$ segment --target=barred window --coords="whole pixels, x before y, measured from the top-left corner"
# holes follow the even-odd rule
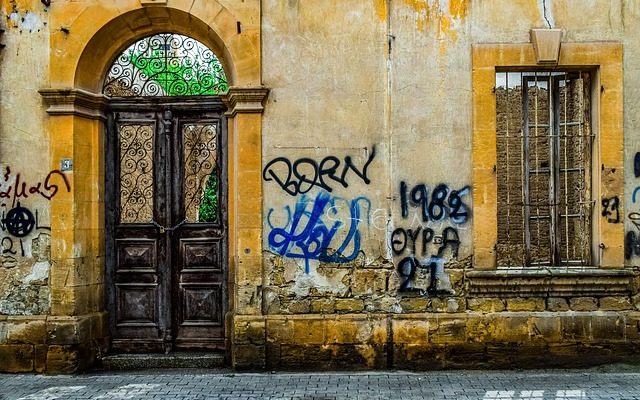
[[[496,251],[498,267],[545,266],[580,266],[591,265],[592,209],[591,183],[592,137],[590,110],[590,78],[588,72],[574,71],[534,71],[530,72],[496,72],[497,208],[498,241]]]

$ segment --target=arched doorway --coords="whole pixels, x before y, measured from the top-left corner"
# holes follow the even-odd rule
[[[258,26],[244,25],[242,30],[238,29],[238,15],[244,15],[243,20],[260,21],[259,7],[247,7],[210,0],[204,2],[176,1],[170,6],[163,2],[131,2],[119,5],[91,0],[80,5],[60,3],[52,15],[49,26],[66,26],[71,34],[51,35],[49,57],[50,87],[40,89],[49,118],[51,169],[58,169],[63,161],[72,161],[72,170],[66,173],[72,188],[69,193],[60,193],[51,200],[51,277],[51,314],[74,335],[58,336],[55,348],[64,343],[66,351],[60,357],[71,360],[65,370],[80,370],[86,368],[107,351],[112,339],[109,324],[113,308],[110,303],[105,243],[112,233],[107,230],[105,214],[110,211],[105,200],[106,148],[107,105],[113,113],[117,104],[103,94],[104,81],[116,55],[120,54],[137,39],[162,32],[177,32],[198,39],[219,56],[230,86],[227,92],[220,96],[226,107],[227,138],[223,163],[228,166],[227,209],[227,246],[222,248],[228,259],[228,305],[225,318],[226,348],[225,357],[233,366],[261,360],[237,350],[235,338],[236,323],[247,315],[258,315],[260,311],[254,300],[263,284],[261,269],[262,257],[262,187],[261,183],[262,115],[269,90],[261,85],[260,30]],[[47,356],[48,372],[62,370],[55,358]],[[120,104],[139,104],[138,97],[123,97]],[[190,96],[181,96],[179,103],[193,103]],[[200,96],[196,102],[206,108],[206,98]],[[222,107],[216,99],[211,105]],[[163,96],[153,98],[159,103]]]
[[[108,97],[105,143],[105,204],[107,292],[111,347],[115,351],[138,352],[167,352],[171,350],[204,350],[225,349],[224,315],[227,309],[227,222],[226,127],[225,106],[218,95],[228,90],[227,80],[220,62],[211,50],[195,39],[175,33],[159,33],[140,39],[119,54],[109,68],[103,87],[103,94]]]

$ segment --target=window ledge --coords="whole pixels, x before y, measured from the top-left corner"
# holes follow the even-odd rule
[[[634,293],[633,284],[636,273],[632,270],[625,269],[553,268],[544,268],[542,269],[516,269],[482,270],[468,271],[466,275],[468,286],[468,295],[474,297],[568,297],[591,296],[628,296]]]

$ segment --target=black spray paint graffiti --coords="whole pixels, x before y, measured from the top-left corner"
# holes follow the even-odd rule
[[[13,256],[17,256],[19,251],[23,258],[25,254],[23,239],[31,233],[35,231],[45,231],[50,232],[52,228],[48,225],[41,225],[38,209],[32,212],[28,209],[20,205],[19,201],[17,206],[8,211],[3,211],[0,217],[0,233],[7,233],[11,236],[5,236],[0,239],[0,256],[8,257],[16,261]]]
[[[50,201],[61,190],[65,189],[69,193],[71,188],[67,178],[60,170],[52,170],[42,179],[36,182],[29,182],[23,179],[20,173],[13,173],[10,167],[6,166],[0,180],[0,207],[2,211],[0,218],[0,254],[4,264],[14,265],[17,255],[26,257],[23,239],[35,231],[51,231],[50,226],[41,223],[38,210],[33,211],[21,204],[20,199],[28,199],[34,196],[40,196]]]
[[[603,217],[607,217],[607,221],[610,223],[621,223],[620,214],[620,202],[618,197],[615,196],[610,198],[602,198],[601,202],[602,206],[602,212],[601,214]]]
[[[264,168],[263,177],[264,181],[274,181],[287,193],[293,196],[306,193],[316,186],[329,192],[333,192],[332,181],[345,188],[349,187],[348,176],[350,171],[365,183],[369,185],[368,169],[376,154],[374,145],[366,162],[360,169],[356,166],[350,156],[345,156],[342,162],[337,156],[327,156],[319,162],[310,158],[300,158],[293,162],[285,157],[278,157],[270,161]]]
[[[394,256],[399,257],[405,256],[398,263],[397,268],[401,281],[399,290],[403,292],[414,292],[434,294],[449,294],[453,293],[444,270],[444,260],[457,258],[460,245],[460,241],[457,227],[446,225],[439,235],[431,226],[419,226],[414,228],[396,228],[391,235],[391,246]],[[456,225],[467,223],[470,213],[469,207],[463,202],[463,197],[470,193],[470,188],[466,186],[458,190],[453,190],[444,184],[437,185],[431,193],[426,185],[420,184],[415,186],[410,189],[404,181],[400,183],[400,201],[402,216],[405,220],[409,218],[411,208],[417,209],[418,219],[413,221],[421,224],[432,223],[450,223]],[[414,287],[414,283],[418,269],[429,272],[429,284],[426,289]]]
[[[626,232],[625,236],[624,257],[628,260],[635,256],[640,256],[640,213],[633,211],[627,216],[636,229]],[[634,157],[634,174],[636,178],[640,178],[640,152],[637,152]],[[640,187],[636,187],[632,193],[632,204],[636,204],[638,191],[639,193]]]
[[[64,173],[58,170],[53,170],[49,172],[43,180],[34,183],[30,183],[23,181],[20,173],[15,174],[15,182],[12,184],[8,184],[13,177],[11,169],[7,166],[3,175],[4,181],[0,181],[0,207],[7,206],[7,201],[10,201],[11,207],[15,207],[18,200],[22,198],[24,199],[28,198],[32,195],[39,195],[50,201],[59,191],[62,183],[69,193],[71,188],[68,180]]]
[[[631,230],[626,233],[625,238],[625,259],[630,259],[634,256],[640,256],[640,213],[636,212],[633,212],[628,215],[629,220],[635,225],[636,231]]]

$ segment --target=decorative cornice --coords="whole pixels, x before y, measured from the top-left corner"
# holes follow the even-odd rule
[[[264,109],[264,102],[269,94],[269,89],[264,87],[230,87],[227,93],[221,95],[221,98],[227,107],[228,110],[226,116],[233,117],[238,113],[262,113]]]
[[[91,119],[106,119],[104,112],[107,104],[106,96],[100,94],[95,94],[79,89],[53,89],[47,88],[38,90],[47,106],[47,113],[50,115],[73,115]]]
[[[628,296],[634,293],[633,283],[636,274],[632,270],[622,269],[549,269],[517,269],[470,271],[466,273],[469,296],[482,297],[569,297],[592,296]]]

